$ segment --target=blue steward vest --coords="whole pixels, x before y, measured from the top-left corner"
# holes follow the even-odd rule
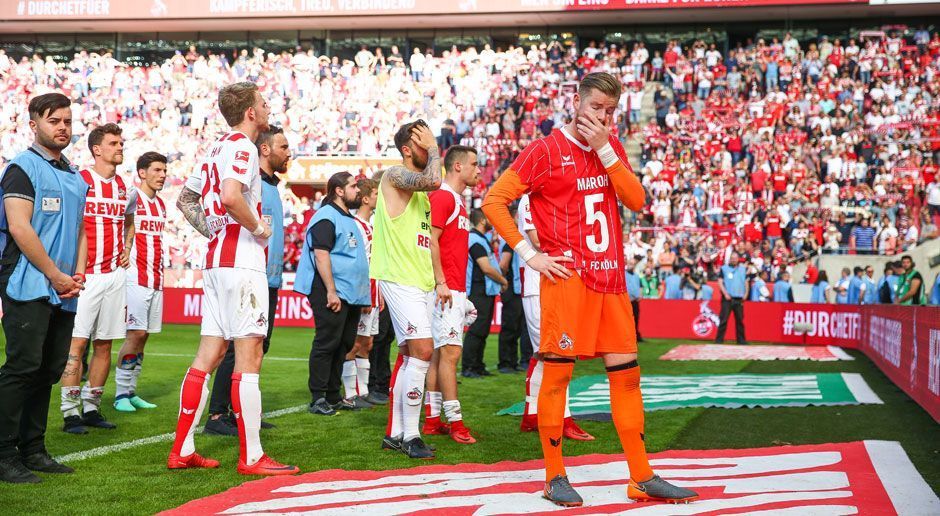
[[[494,269],[499,270],[499,264],[491,250],[490,242],[484,237],[472,230],[469,234],[469,247],[479,244],[483,246],[487,251],[487,255],[491,265]],[[485,281],[485,291],[487,296],[496,296],[501,292],[499,283],[484,275]],[[468,293],[471,287],[473,270],[475,263],[471,256],[468,260],[466,276],[467,286]]]
[[[60,271],[70,276],[75,273],[79,230],[83,220],[85,199],[88,187],[73,167],[70,171],[58,170],[34,151],[28,150],[16,156],[11,162],[23,170],[32,183],[35,192],[31,225],[37,234],[44,249]],[[47,300],[49,304],[70,312],[76,312],[77,298],[61,300],[46,276],[28,260],[25,254],[21,254],[9,278],[6,293],[12,299],[23,302],[39,300]],[[0,229],[7,230],[8,226],[5,210],[0,207]],[[0,248],[6,248],[6,235],[0,239]]]
[[[306,229],[304,243],[295,278],[294,291],[309,296],[317,272],[311,240],[311,230],[316,223],[326,219],[334,224],[335,238],[334,245],[330,252],[333,279],[338,296],[349,304],[365,306],[370,305],[370,292],[369,267],[361,232],[352,216],[344,214],[329,204],[321,207],[312,218]]]
[[[282,284],[283,263],[285,242],[284,235],[284,224],[283,205],[277,187],[262,180],[262,216],[273,232],[268,240],[268,249],[267,272],[268,284],[270,288],[280,288]]]

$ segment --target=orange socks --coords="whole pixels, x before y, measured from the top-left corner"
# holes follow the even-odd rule
[[[546,482],[558,475],[565,475],[562,453],[563,425],[565,406],[566,390],[571,379],[574,367],[574,359],[545,359],[542,382],[538,397],[538,429],[543,451],[546,473]]]
[[[610,386],[610,400],[613,421],[624,451],[632,479],[637,482],[649,480],[653,475],[647,457],[644,440],[644,415],[642,397],[640,389],[640,370],[635,361],[630,363],[608,368],[608,375]],[[539,411],[543,410],[540,403]]]

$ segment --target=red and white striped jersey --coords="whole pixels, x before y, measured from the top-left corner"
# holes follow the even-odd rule
[[[524,149],[511,167],[528,187],[532,218],[540,240],[542,251],[552,256],[564,255],[574,259],[568,266],[578,271],[587,287],[600,293],[621,293],[626,291],[621,221],[616,194],[607,172],[596,153],[563,130],[556,129],[548,136],[532,143]],[[620,142],[611,135],[608,140],[621,160],[627,164],[627,157]]]
[[[152,199],[139,189],[135,189],[131,196],[131,205],[136,206],[134,219],[135,235],[130,254],[130,263],[127,276],[129,283],[156,290],[162,290],[163,284],[163,261],[164,257],[163,234],[167,218],[164,201],[156,194]]]
[[[372,223],[361,218],[356,214],[354,218],[363,236],[362,242],[365,242],[365,250],[367,258],[371,263],[371,257],[373,233],[373,227]],[[370,291],[371,307],[378,307],[378,291],[377,284],[375,279],[370,279]]]
[[[228,215],[221,201],[221,189],[224,180],[231,179],[243,184],[243,197],[258,219],[262,221],[261,200],[261,182],[258,153],[254,144],[245,134],[236,131],[225,134],[211,146],[207,155],[201,160],[195,172],[188,178],[185,187],[200,194],[208,228],[211,235],[203,268],[241,268],[266,272],[267,240],[254,237],[251,232]]]
[[[110,179],[104,179],[97,173],[88,169],[80,171],[80,175],[89,187],[85,202],[84,221],[88,252],[86,274],[107,273],[117,270],[119,258],[124,249],[124,229],[125,215],[131,209],[128,205],[128,196],[124,181],[120,176],[116,175]]]

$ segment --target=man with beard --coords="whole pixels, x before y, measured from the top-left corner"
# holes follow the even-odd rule
[[[382,449],[399,450],[414,459],[433,459],[435,454],[420,437],[419,425],[426,378],[433,352],[432,318],[435,284],[431,253],[431,207],[427,192],[437,190],[441,184],[441,159],[434,135],[423,120],[404,124],[397,132],[394,139],[396,147],[402,155],[402,163],[386,170],[379,185],[379,194],[375,210],[372,258],[370,276],[376,280],[390,313],[399,346],[399,354],[392,376],[388,419]]]
[[[87,185],[61,152],[70,144],[72,133],[72,115],[69,98],[57,92],[33,97],[28,107],[30,129],[35,133],[35,141],[30,148],[15,157],[0,178],[4,209],[0,216],[3,247],[0,262],[0,296],[3,308],[2,323],[6,341],[6,360],[0,369],[0,480],[12,483],[38,483],[42,480],[31,471],[51,473],[73,473],[72,469],[54,461],[46,450],[44,440],[52,387],[59,379],[66,364],[79,292],[83,289],[86,254],[84,227],[82,221]]]
[[[267,263],[268,295],[268,326],[267,333],[262,343],[262,353],[266,354],[270,345],[278,299],[278,291],[282,282],[284,247],[283,205],[277,187],[279,179],[274,173],[284,173],[291,156],[288,142],[281,128],[272,125],[268,130],[262,132],[254,143],[258,151],[262,185],[261,211],[263,220],[271,228],[271,235],[268,240]],[[237,424],[230,410],[231,398],[231,378],[235,364],[234,342],[229,342],[225,357],[220,365],[215,378],[209,404],[209,418],[203,431],[208,434],[238,436]],[[261,428],[274,427],[269,423],[262,421]]]
[[[312,218],[306,232],[302,252],[295,279],[294,290],[308,297],[313,313],[316,329],[309,358],[309,373],[308,386],[311,393],[309,412],[316,415],[331,416],[336,414],[335,410],[342,407],[345,401],[341,393],[341,380],[344,358],[354,345],[362,308],[370,306],[369,264],[361,230],[351,210],[359,207],[359,188],[354,177],[349,172],[339,172],[330,177],[321,207]]]
[[[106,420],[100,413],[101,398],[111,365],[111,345],[113,339],[124,339],[126,334],[126,268],[129,263],[129,245],[134,235],[132,218],[136,207],[129,205],[127,190],[123,180],[117,173],[117,166],[123,163],[123,145],[122,130],[117,124],[109,123],[92,129],[88,137],[88,147],[94,157],[94,166],[89,170],[81,170],[80,175],[89,187],[83,219],[88,249],[85,290],[79,299],[68,360],[61,378],[61,409],[64,419],[64,432],[75,434],[86,434],[88,426],[112,430],[117,426]],[[82,375],[82,359],[89,341],[93,341],[93,352],[88,367],[86,384],[80,387]]]
[[[584,502],[568,481],[562,455],[565,396],[577,358],[601,357],[608,372],[612,418],[630,468],[624,496],[634,500],[689,501],[698,497],[692,491],[672,485],[654,474],[647,459],[644,437],[644,417],[637,352],[636,336],[624,273],[623,232],[618,200],[631,211],[639,211],[645,204],[645,191],[630,167],[622,145],[609,131],[622,89],[619,79],[605,72],[585,75],[573,99],[575,114],[570,123],[528,146],[491,188],[481,207],[498,233],[516,250],[527,264],[544,276],[541,280],[541,337],[539,350],[544,360],[543,378],[538,400],[538,426],[546,470],[543,497],[561,506],[581,506]],[[528,192],[532,216],[540,244],[540,251],[524,240],[507,206]]]
[[[145,346],[150,334],[160,333],[162,326],[163,296],[163,261],[164,257],[163,232],[167,220],[165,203],[158,195],[163,188],[166,177],[167,157],[151,150],[138,157],[136,166],[140,185],[130,193],[130,204],[135,207],[133,214],[134,236],[128,243],[130,256],[127,274],[127,337],[118,354],[119,362],[115,371],[116,386],[114,408],[122,412],[134,412],[139,409],[154,409],[155,405],[144,400],[136,394],[138,380],[141,373]]]

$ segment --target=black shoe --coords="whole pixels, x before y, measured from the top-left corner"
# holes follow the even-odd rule
[[[388,403],[388,396],[378,393],[373,392],[369,392],[364,399],[368,402],[374,405],[384,405]]]
[[[215,417],[217,415],[211,415],[204,426],[203,433],[208,435],[231,436],[238,436],[238,431],[237,424],[231,414],[223,414]]]
[[[29,470],[47,473],[54,473],[67,474],[74,473],[74,469],[55,461],[46,451],[35,453],[22,457],[22,463]]]
[[[312,403],[309,406],[308,411],[312,414],[324,416],[335,416],[337,413],[328,402],[323,398],[321,398]]]
[[[83,435],[88,433],[87,427],[83,426],[83,419],[79,416],[69,416],[64,419],[63,431],[72,434],[79,435]]]
[[[333,410],[347,410],[352,411],[359,410],[363,407],[356,404],[353,400],[347,399],[342,399],[334,404],[330,404]]]
[[[514,367],[514,370],[517,372],[526,372],[528,371],[527,367],[525,367],[521,365],[518,365]]]
[[[0,459],[0,481],[11,483],[38,483],[42,482],[41,478],[32,473],[22,462],[18,455]]]
[[[513,367],[502,367],[497,370],[502,374],[514,374],[518,371]]]
[[[435,457],[434,453],[423,441],[419,436],[408,441],[404,441],[402,444],[401,451],[409,457],[413,459],[434,459]]]
[[[461,372],[461,376],[467,378],[480,378],[481,376],[480,374],[475,371],[471,370],[465,370]]]
[[[484,368],[478,371],[477,371],[480,376],[485,377],[491,376],[494,374]]]
[[[260,428],[263,429],[273,429],[278,427],[272,423],[267,422],[263,420],[261,420],[260,424]]]
[[[390,436],[384,436],[381,445],[381,449],[386,450],[398,451],[402,451],[402,443],[400,439],[397,439]]]
[[[85,412],[82,421],[85,426],[111,430],[116,429],[116,425],[106,420],[100,412],[96,410],[95,411]]]

